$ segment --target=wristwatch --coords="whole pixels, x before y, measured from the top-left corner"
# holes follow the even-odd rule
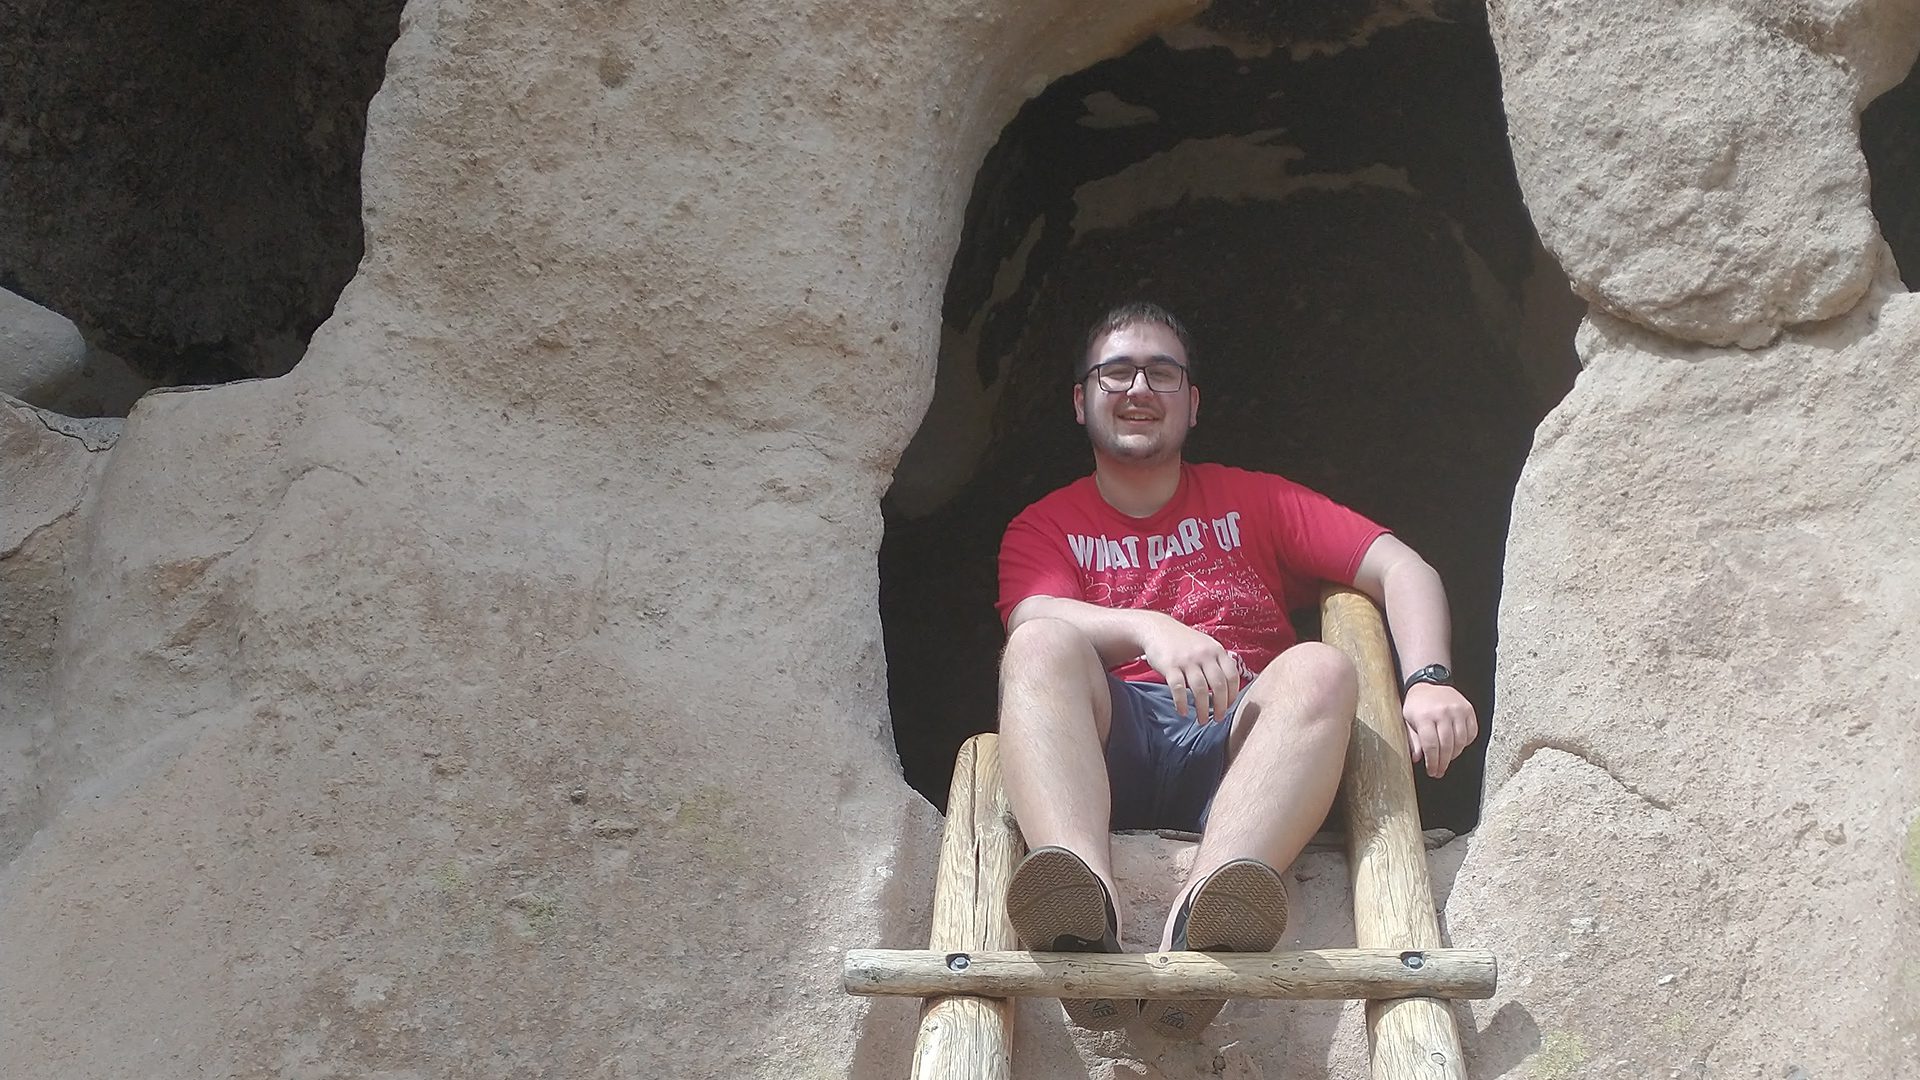
[[[1406,678],[1402,686],[1403,699],[1415,684],[1426,683],[1441,686],[1452,686],[1452,672],[1446,665],[1432,664],[1416,670]]]

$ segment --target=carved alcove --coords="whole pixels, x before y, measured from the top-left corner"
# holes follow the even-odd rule
[[[895,735],[909,782],[939,804],[960,741],[994,725],[994,670],[1002,633],[993,611],[997,541],[1007,520],[1027,503],[1092,468],[1084,434],[1071,419],[1069,367],[1085,324],[1117,300],[1151,298],[1177,311],[1198,336],[1202,414],[1188,456],[1281,473],[1328,493],[1391,527],[1441,569],[1453,596],[1460,682],[1485,717],[1491,711],[1495,618],[1511,493],[1537,423],[1570,387],[1577,369],[1571,337],[1584,308],[1537,240],[1512,171],[1494,52],[1478,4],[1440,4],[1425,18],[1393,5],[1227,4],[1116,57],[1054,82],[1010,123],[980,169],[945,295],[943,344],[934,401],[887,494],[881,584]],[[1477,749],[1421,794],[1428,825],[1465,829],[1477,819],[1481,764]]]

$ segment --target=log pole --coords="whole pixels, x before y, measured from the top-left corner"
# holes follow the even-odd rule
[[[970,737],[956,757],[938,868],[930,940],[931,951],[938,954],[1014,950],[1019,943],[1005,913],[1004,895],[1023,848],[1002,786],[995,733]],[[1012,1006],[1006,998],[943,990],[923,1006],[911,1075],[916,1080],[1011,1080]]]
[[[1383,619],[1371,599],[1351,589],[1327,589],[1322,601],[1322,638],[1351,658],[1359,674],[1359,702],[1339,798],[1348,822],[1348,849],[1355,904],[1356,944],[1362,948],[1429,951],[1439,948],[1440,938],[1423,844],[1399,689]],[[1373,1080],[1468,1080],[1458,1032],[1447,1002],[1430,997],[1409,997],[1392,1000],[1369,1000],[1366,1007]]]
[[[1495,959],[1488,950],[1460,949],[1403,952],[1386,949],[1331,949],[1243,954],[1185,952],[1126,954],[853,950],[846,955],[842,984],[848,993],[922,996],[969,994],[985,997],[1096,997],[1170,999],[1274,998],[1305,999],[1395,998],[1416,995],[1453,998],[1491,998],[1496,986]]]

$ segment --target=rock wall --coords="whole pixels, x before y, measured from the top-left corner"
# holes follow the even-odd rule
[[[911,1002],[874,1007],[837,992],[839,953],[923,935],[936,820],[902,781],[887,729],[875,579],[879,494],[930,393],[939,294],[973,166],[1022,98],[1057,75],[1123,49],[1189,5],[939,7],[475,4],[448,0],[412,4],[369,117],[363,178],[367,252],[358,275],[289,377],[144,397],[62,526],[73,482],[40,507],[13,504],[16,478],[79,468],[70,454],[7,453],[8,530],[38,538],[0,568],[71,581],[43,678],[20,679],[38,795],[10,819],[0,895],[0,1075],[870,1076],[896,1071],[915,1015]]]
[[[1756,347],[1771,341],[1783,326],[1835,317],[1862,302],[1879,263],[1879,242],[1857,135],[1857,115],[1869,100],[1898,83],[1911,63],[1917,8],[1907,0],[1856,0],[1831,4],[1737,2],[1674,6],[1652,13],[1595,0],[1498,0],[1490,5],[1521,184],[1543,237],[1582,295],[1601,309],[1683,340]]]
[[[1910,510],[1920,496],[1920,397],[1909,366],[1920,347],[1920,296],[1884,294],[1833,325],[1790,331],[1763,353],[1676,344],[1610,319],[1595,319],[1581,338],[1587,368],[1573,394],[1542,427],[1518,496],[1503,611],[1502,702],[1489,760],[1490,797],[1447,912],[1452,935],[1500,950],[1503,992],[1476,1010],[1487,1058],[1515,1063],[1533,1049],[1580,1075],[1789,1075],[1914,1076],[1920,1020],[1920,735],[1908,718],[1920,703],[1907,641],[1920,608],[1920,560]]]
[[[0,461],[5,461],[6,513],[0,520],[0,644],[0,857],[9,858],[23,846],[42,820],[56,784],[47,761],[52,755],[56,724],[51,705],[51,682],[59,657],[63,623],[73,599],[84,506],[118,434],[118,420],[76,421],[0,394]]]
[[[1920,1076],[1920,731],[1907,718],[1920,703],[1907,641],[1920,609],[1911,509],[1920,493],[1920,402],[1911,367],[1920,350],[1920,298],[1906,292],[1870,217],[1854,116],[1906,73],[1920,40],[1920,5],[1710,5],[1650,15],[1579,3],[1492,4],[1520,175],[1544,239],[1597,308],[1578,338],[1584,370],[1570,396],[1541,426],[1516,496],[1501,612],[1500,709],[1488,758],[1488,799],[1445,913],[1452,936],[1500,951],[1501,994],[1473,1008],[1474,1056],[1487,1076]],[[1875,176],[1897,204],[1911,176]]]
[[[879,496],[931,393],[941,291],[973,171],[1021,99],[1191,13],[1191,5],[600,5],[415,0],[369,114],[360,272],[288,377],[142,398],[115,444],[10,404],[5,431],[6,779],[35,789],[8,804],[0,885],[0,1074],[10,1076],[878,1076],[904,1073],[914,1009],[845,1000],[834,986],[839,951],[922,934],[935,825],[890,753],[875,588]],[[1865,207],[1850,118],[1914,59],[1913,3],[1726,4],[1647,14],[1542,0],[1492,5],[1522,190],[1577,290],[1601,308],[1580,337],[1587,372],[1540,433],[1515,512],[1502,613],[1501,705],[1482,830],[1435,858],[1461,867],[1445,909],[1455,939],[1502,953],[1502,996],[1464,1011],[1476,1076],[1914,1076],[1917,913],[1912,552],[1915,302],[1895,286]],[[1313,1068],[1359,1077],[1352,1012],[1245,1008],[1208,1042],[1169,1054],[1116,1045],[1069,1049],[1036,1004],[1024,1075],[1256,1076]],[[1129,866],[1163,868],[1170,854],[1130,848]],[[1299,931],[1340,936],[1324,913]]]

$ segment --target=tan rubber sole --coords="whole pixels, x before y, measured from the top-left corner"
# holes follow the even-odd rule
[[[1288,906],[1284,884],[1276,871],[1255,859],[1234,860],[1214,872],[1190,897],[1186,930],[1187,949],[1205,952],[1267,952],[1279,942],[1287,926]],[[1151,1031],[1164,1038],[1178,1040],[1196,1039],[1224,1007],[1225,1000],[1172,1000],[1142,1002],[1141,1016]]]
[[[1007,896],[1008,917],[1024,947],[1030,951],[1118,951],[1117,945],[1110,950],[1102,946],[1110,938],[1106,891],[1099,877],[1077,856],[1063,848],[1040,848],[1023,860],[1009,884]],[[1070,1022],[1090,1030],[1114,1030],[1124,1026],[1138,1014],[1132,1002],[1106,998],[1061,1000]]]

